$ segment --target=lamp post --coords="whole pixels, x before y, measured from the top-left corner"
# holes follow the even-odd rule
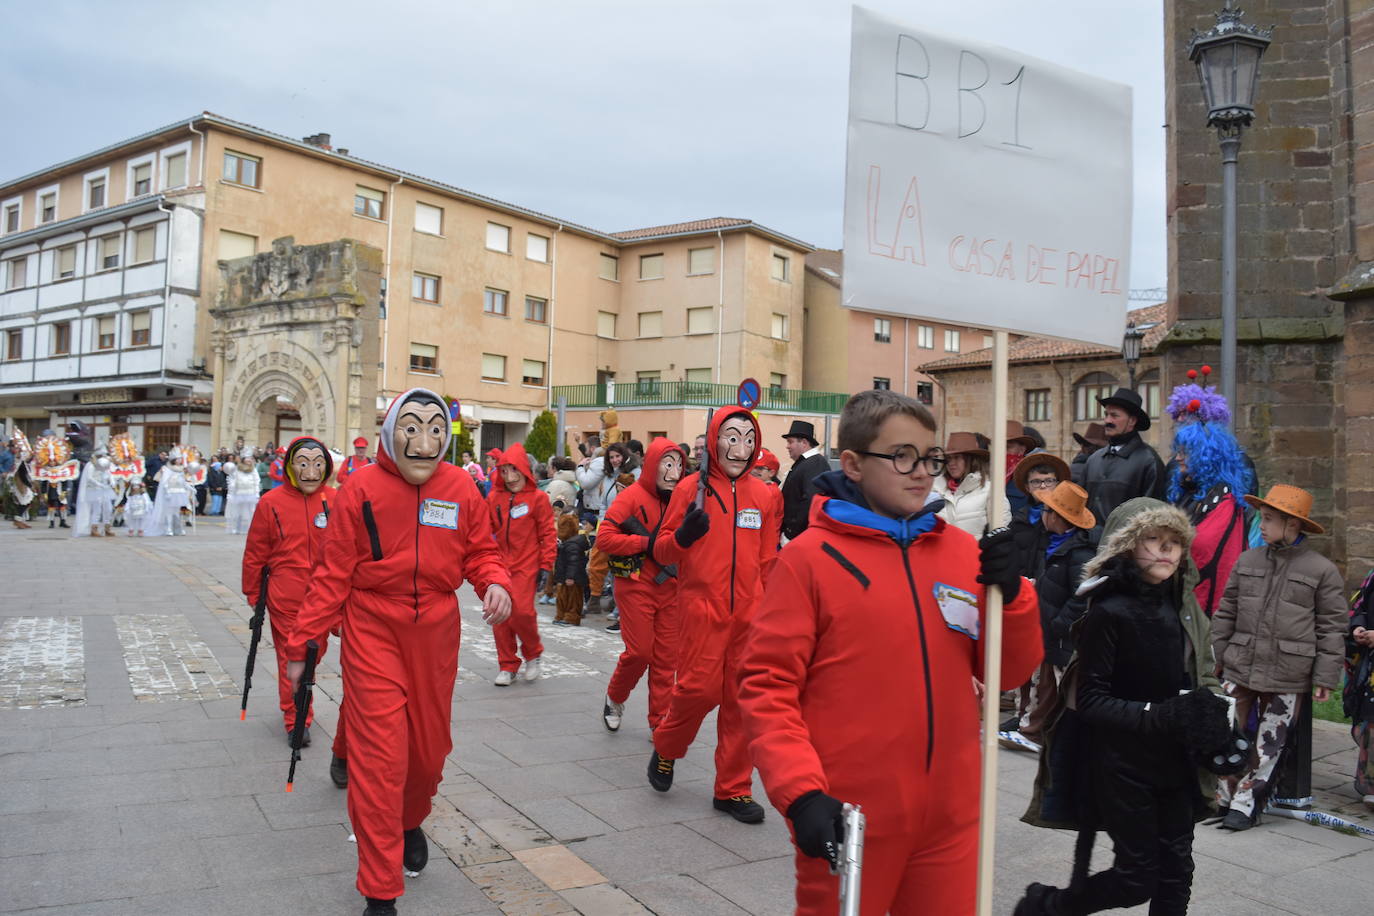
[[[1223,394],[1231,406],[1233,418],[1236,412],[1236,355],[1237,333],[1236,293],[1236,168],[1242,132],[1253,120],[1260,59],[1270,43],[1271,29],[1260,29],[1242,22],[1243,11],[1232,8],[1232,0],[1226,0],[1225,8],[1216,14],[1216,26],[1203,33],[1194,32],[1189,45],[1189,57],[1197,67],[1208,112],[1208,125],[1217,129],[1222,156],[1223,192],[1222,223],[1222,284],[1221,382]]]
[[[1123,337],[1121,353],[1128,369],[1128,386],[1130,390],[1135,391],[1136,375],[1136,366],[1141,354],[1142,342],[1145,332],[1138,328],[1132,320],[1127,326]]]

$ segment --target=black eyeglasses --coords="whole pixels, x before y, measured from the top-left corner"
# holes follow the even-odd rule
[[[937,476],[944,471],[947,460],[942,450],[935,447],[923,457],[913,445],[902,445],[890,454],[867,451],[856,451],[856,453],[865,456],[890,460],[896,472],[901,475],[912,474],[918,463],[923,464],[926,471],[933,476]]]

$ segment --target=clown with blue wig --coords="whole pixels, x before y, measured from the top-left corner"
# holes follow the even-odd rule
[[[1203,365],[1201,372],[1189,370],[1188,382],[1175,388],[1166,407],[1176,424],[1166,498],[1187,513],[1197,533],[1189,551],[1201,578],[1193,591],[1201,607],[1210,618],[1219,603],[1231,570],[1241,553],[1251,545],[1253,517],[1242,497],[1256,492],[1257,483],[1253,465],[1228,427],[1231,412],[1226,399],[1207,383],[1211,368]]]

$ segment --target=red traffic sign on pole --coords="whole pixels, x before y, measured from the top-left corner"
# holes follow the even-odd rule
[[[754,410],[760,402],[761,390],[759,382],[753,378],[747,378],[739,384],[737,395],[737,405],[747,410]]]

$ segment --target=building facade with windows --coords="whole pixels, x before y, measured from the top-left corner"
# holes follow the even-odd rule
[[[274,240],[289,237],[305,247],[350,238],[383,252],[377,407],[404,389],[420,384],[457,398],[483,449],[522,439],[535,415],[553,403],[553,387],[620,382],[733,384],[750,375],[773,391],[792,390],[802,382],[804,261],[811,246],[748,220],[719,218],[617,233],[596,230],[350,155],[321,133],[298,141],[208,112],[0,185],[0,330],[5,336],[0,372],[0,417],[38,429],[62,418],[93,423],[99,438],[127,428],[151,446],[180,438],[208,448],[224,444],[212,423],[212,318],[221,280],[220,263],[270,251]],[[682,436],[697,421],[670,404],[673,422],[656,419],[653,431]],[[278,397],[280,441],[300,417],[290,397]],[[640,438],[651,432],[647,420],[620,426]],[[574,411],[575,430],[592,424]]]
[[[1046,439],[1048,450],[1068,460],[1080,450],[1072,435],[1084,432],[1090,422],[1100,422],[1104,414],[1097,398],[1111,396],[1118,388],[1129,387],[1129,372],[1120,352],[1099,345],[1032,336],[1015,339],[1008,348],[1008,417],[1037,429]],[[926,364],[925,368],[938,382],[946,397],[941,429],[991,433],[991,349],[982,349]],[[1169,393],[1161,389],[1161,357],[1155,350],[1167,333],[1165,304],[1130,311],[1129,319],[1145,332],[1134,387],[1141,394],[1143,407],[1153,419],[1152,428],[1141,435],[1166,458],[1173,424],[1159,421]]]
[[[989,331],[932,320],[888,315],[842,306],[843,252],[823,249],[807,254],[805,266],[806,334],[804,362],[806,389],[854,392],[874,387],[896,390],[928,405],[939,418],[944,398],[937,378],[923,370],[926,364],[992,346]]]

